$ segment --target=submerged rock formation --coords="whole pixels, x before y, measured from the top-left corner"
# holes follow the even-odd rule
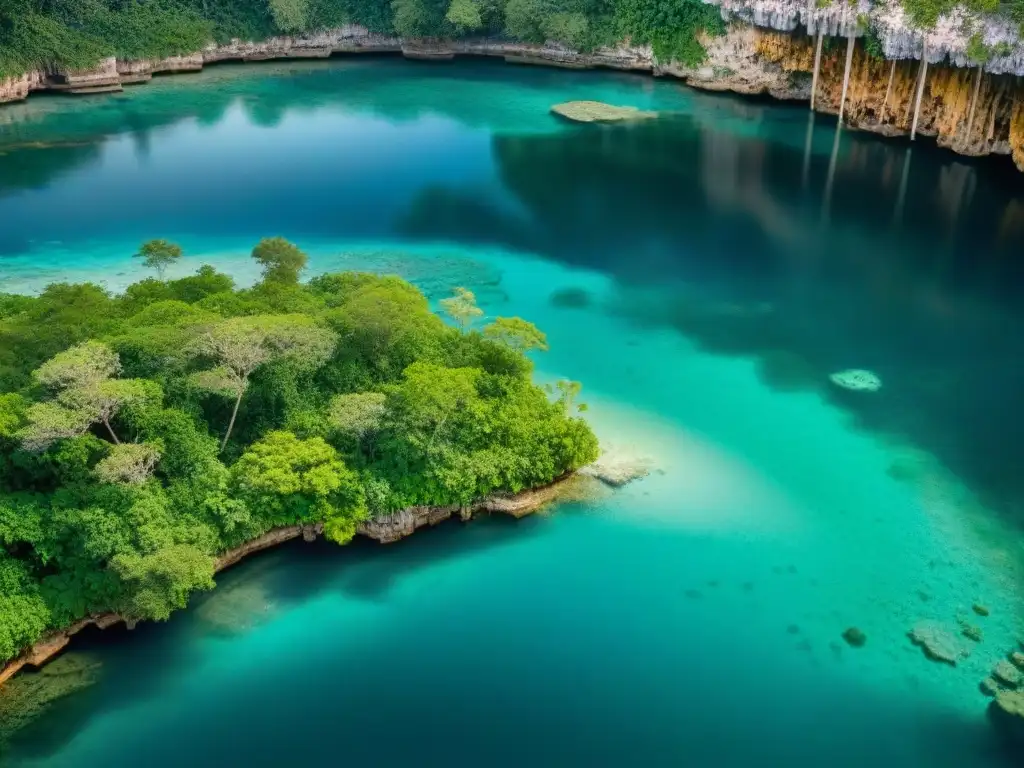
[[[907,634],[913,644],[921,647],[926,657],[930,660],[955,666],[958,660],[964,653],[955,636],[940,625],[930,622],[920,622]]]
[[[631,121],[646,119],[657,117],[657,112],[644,111],[634,107],[617,106],[595,101],[574,101],[554,105],[551,109],[552,113],[574,122],[589,123],[597,122],[601,123]]]
[[[94,684],[99,679],[101,664],[97,659],[86,654],[66,654],[38,672],[20,676],[5,687],[0,695],[0,755],[2,755],[2,746],[13,734],[33,721],[54,703]]]

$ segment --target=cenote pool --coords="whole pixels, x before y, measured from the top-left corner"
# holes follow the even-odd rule
[[[258,276],[247,252],[263,236],[288,236],[310,253],[311,272],[354,269],[402,274],[437,301],[458,285],[474,289],[487,316],[519,314],[547,331],[552,351],[536,357],[539,378],[581,380],[592,423],[608,448],[651,456],[658,471],[622,490],[516,522],[500,518],[443,525],[395,545],[296,543],[254,558],[218,577],[220,587],[165,624],[81,634],[70,649],[100,662],[99,682],[53,707],[15,740],[4,760],[23,766],[220,765],[997,766],[1012,764],[987,723],[979,682],[1024,634],[1024,445],[1024,261],[1024,180],[1005,158],[979,164],[929,146],[835,131],[835,121],[797,107],[703,94],[647,77],[520,68],[489,62],[428,65],[384,58],[220,67],[96,99],[38,98],[0,110],[0,292],[36,292],[52,281],[95,281],[115,290],[143,276],[132,254],[140,241],[159,236],[180,242],[188,254],[176,275],[210,262],[246,284]],[[929,661],[906,635],[921,620],[956,628],[968,615],[985,636],[955,668]],[[662,111],[661,119],[629,125],[574,127],[549,115],[551,104],[586,98]],[[852,367],[874,370],[885,384],[875,393],[848,392],[830,384],[829,374]],[[841,639],[850,625],[867,633],[860,649]],[[971,614],[976,601],[992,609],[988,618]]]

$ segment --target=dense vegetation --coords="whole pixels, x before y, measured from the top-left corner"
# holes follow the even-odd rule
[[[145,0],[0,0],[0,78],[43,67],[82,69],[94,66],[104,57],[155,58],[198,51],[209,41],[260,40],[275,35],[319,30],[356,22],[376,32],[413,37],[455,37],[467,35],[501,35],[532,42],[559,41],[582,50],[627,39],[653,43],[659,56],[697,63],[705,54],[695,36],[702,28],[713,34],[723,30],[717,10],[697,0]]]
[[[93,284],[53,284],[37,297],[0,295],[0,661],[10,658],[44,632],[90,613],[114,610],[131,619],[164,619],[196,590],[211,588],[216,555],[278,526],[322,522],[326,537],[345,544],[361,520],[413,505],[464,504],[489,494],[543,484],[596,458],[596,438],[576,413],[578,385],[563,381],[556,399],[531,382],[532,366],[525,352],[546,349],[545,335],[521,318],[498,318],[482,327],[473,294],[462,289],[441,304],[451,323],[432,313],[419,290],[397,278],[354,273],[324,275],[300,284],[306,256],[295,246],[278,238],[261,241],[252,254],[263,267],[263,281],[245,290],[207,265],[185,279],[144,279],[116,296]],[[180,256],[180,248],[154,240],[138,253],[159,273]]]

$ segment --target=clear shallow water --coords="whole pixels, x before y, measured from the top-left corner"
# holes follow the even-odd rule
[[[540,376],[582,379],[594,424],[607,446],[654,456],[661,472],[621,492],[533,519],[444,526],[392,547],[297,545],[259,557],[221,576],[221,588],[166,625],[88,635],[76,647],[102,657],[105,676],[96,687],[59,705],[16,743],[10,762],[27,765],[360,763],[602,765],[1002,765],[976,685],[1021,631],[1022,386],[1019,250],[1024,228],[1024,181],[998,163],[973,164],[933,149],[847,134],[835,145],[833,120],[810,122],[804,109],[703,95],[650,78],[518,68],[481,62],[434,66],[374,60],[218,68],[97,100],[36,99],[0,112],[0,290],[33,292],[52,280],[95,280],[115,289],[142,276],[130,256],[139,241],[156,236],[179,240],[191,255],[181,273],[208,261],[248,282],[256,273],[245,254],[262,235],[283,234],[308,249],[313,271],[353,268],[402,273],[437,300],[457,284],[473,288],[488,315],[520,313],[548,331],[553,351],[537,359]],[[954,623],[977,599],[992,607],[983,642],[956,670],[927,662],[904,634],[920,618]],[[652,124],[579,130],[549,116],[550,104],[584,97],[672,113]],[[877,394],[856,396],[829,387],[828,373],[850,367],[872,368],[886,384]],[[560,307],[551,297],[568,288],[586,293],[586,307]],[[839,637],[852,624],[868,633],[867,646],[851,650]]]

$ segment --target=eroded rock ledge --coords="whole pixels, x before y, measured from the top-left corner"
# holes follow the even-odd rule
[[[426,526],[433,526],[458,514],[464,522],[481,513],[499,513],[521,518],[555,501],[589,498],[599,491],[597,479],[581,474],[570,474],[548,485],[524,491],[518,494],[492,496],[468,506],[412,507],[389,516],[367,520],[358,527],[356,533],[384,544],[395,542]],[[64,629],[50,634],[0,669],[0,686],[26,666],[38,667],[44,665],[68,645],[73,636],[87,627],[94,626],[104,629],[123,622],[135,625],[114,612],[85,617]],[[301,537],[311,542],[323,533],[323,524],[305,524],[276,528],[217,557],[214,571],[219,572],[236,564],[250,555]]]

